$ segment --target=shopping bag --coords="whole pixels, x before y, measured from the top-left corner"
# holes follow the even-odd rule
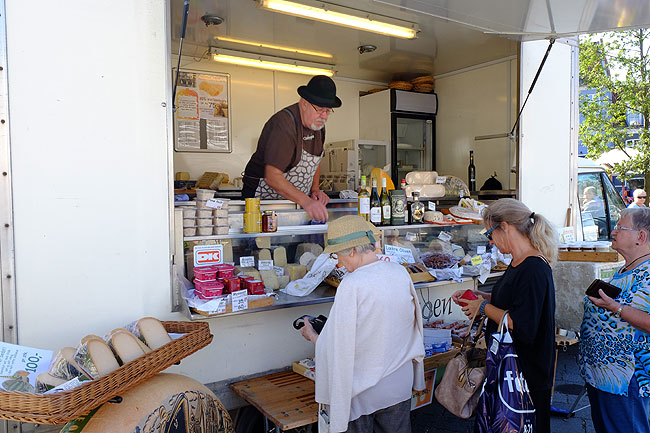
[[[476,431],[480,433],[532,433],[536,432],[535,423],[535,411],[514,345],[510,333],[507,328],[507,311],[500,323],[499,332],[493,334],[489,343],[486,362],[486,378],[476,411],[477,415]]]
[[[318,433],[330,433],[329,412],[329,405],[319,404],[318,411]]]

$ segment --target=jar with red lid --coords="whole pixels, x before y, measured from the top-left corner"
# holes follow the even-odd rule
[[[264,210],[262,217],[262,232],[276,232],[278,227],[277,219],[277,212],[270,210]]]
[[[249,295],[261,295],[265,294],[264,285],[263,281],[257,280],[247,280],[246,283],[246,288]]]

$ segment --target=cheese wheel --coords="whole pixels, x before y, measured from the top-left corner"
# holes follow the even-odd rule
[[[80,344],[78,347],[74,358],[77,363],[90,378],[94,379],[106,375],[120,367],[111,349],[104,340],[97,338],[91,338]]]
[[[51,374],[47,372],[43,372],[37,376],[35,384],[35,388],[37,393],[43,393],[62,384],[68,380],[56,377]]]
[[[309,252],[313,254],[314,256],[318,257],[323,252],[323,248],[319,244],[311,243],[299,243],[296,248],[295,262],[299,262],[300,258],[304,253]]]
[[[410,185],[415,184],[423,185],[426,184],[435,184],[438,173],[434,171],[412,171],[407,173],[405,177],[406,182]]]
[[[52,362],[48,371],[49,374],[65,381],[70,380],[83,374],[81,367],[76,362],[74,359],[76,349],[72,347],[64,347],[57,353]]]
[[[127,331],[121,331],[117,331],[112,333],[107,342],[122,365],[134,360],[146,353],[138,343],[139,339],[129,332]]]

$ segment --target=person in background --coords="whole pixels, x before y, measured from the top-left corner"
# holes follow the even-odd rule
[[[579,364],[581,374],[587,383],[587,389],[595,431],[599,433],[650,432],[648,413],[650,407],[650,207],[624,209],[612,235],[612,248],[624,257],[626,263],[612,277],[610,283],[622,290],[613,300],[600,289],[599,298],[584,296],[584,315],[580,332]]]
[[[329,316],[319,336],[306,318],[301,329],[302,336],[315,344],[315,399],[328,412],[330,432],[370,432],[410,433],[410,403],[413,390],[425,389],[423,361],[424,354],[422,317],[417,296],[411,279],[404,267],[398,264],[379,260],[375,253],[374,227],[359,215],[348,215],[329,222],[327,246],[323,253],[328,253],[347,269],[348,274],[339,285]]]
[[[583,191],[583,205],[582,212],[589,212],[594,219],[601,218],[605,218],[605,212],[604,203],[602,198],[598,197],[596,188],[593,186],[587,186]]]
[[[633,202],[628,205],[627,207],[629,208],[633,208],[646,207],[647,197],[647,192],[642,189],[636,189],[633,193]]]
[[[319,189],[319,166],[323,153],[323,146],[325,138],[325,124],[334,109],[343,104],[336,94],[336,87],[332,78],[322,75],[312,77],[306,86],[300,86],[297,91],[301,97],[299,102],[283,109],[273,115],[264,126],[258,142],[257,148],[245,168],[243,177],[244,185],[242,193],[243,198],[257,197],[268,200],[287,199],[299,204],[316,221],[326,221],[328,216],[326,206],[329,201],[328,196]]]
[[[508,328],[512,330],[514,344],[535,409],[537,433],[550,433],[550,409],[555,347],[555,292],[550,263],[557,258],[557,232],[546,218],[534,212],[518,200],[507,198],[492,203],[483,212],[483,218],[489,243],[497,246],[501,252],[512,254],[513,260],[490,294],[476,291],[477,300],[461,300],[467,305],[461,308],[467,316],[472,317],[478,313],[487,317],[486,339],[496,332],[504,313],[508,311]],[[452,298],[458,305],[463,290],[455,292]]]

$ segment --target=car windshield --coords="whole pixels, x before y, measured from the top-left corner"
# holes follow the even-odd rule
[[[604,173],[598,172],[593,173],[581,173],[578,177],[578,188],[579,200],[583,231],[583,239],[586,241],[606,240],[611,239],[611,233],[619,219],[621,210],[625,208],[625,204],[619,194]]]

